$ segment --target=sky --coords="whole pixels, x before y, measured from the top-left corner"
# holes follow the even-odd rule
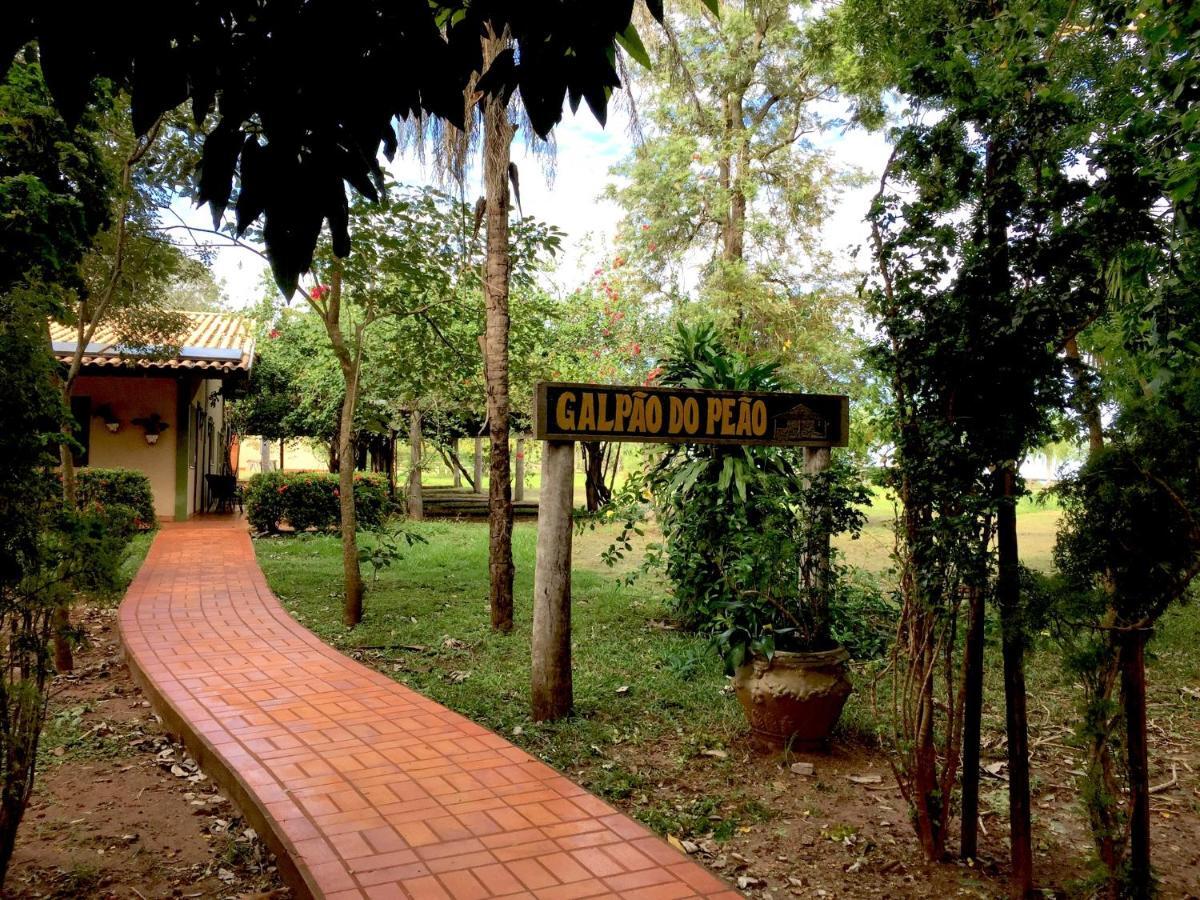
[[[565,232],[564,250],[550,279],[551,286],[565,292],[585,280],[615,235],[621,212],[616,205],[601,198],[606,185],[614,180],[609,170],[634,147],[625,112],[613,108],[607,127],[602,128],[582,105],[577,115],[567,111],[556,131],[557,151],[553,176],[548,178],[541,162],[521,147],[513,148],[520,175],[522,208],[524,213],[555,225]],[[817,143],[832,152],[839,165],[857,168],[867,176],[867,184],[840,195],[820,237],[840,263],[849,263],[854,248],[864,245],[869,235],[863,220],[889,152],[884,136],[855,129],[845,132],[829,131]],[[259,256],[240,247],[217,251],[212,268],[230,307],[243,308],[260,300],[266,290],[266,264]],[[388,171],[395,180],[414,184],[433,183],[433,177],[414,156],[398,156]],[[183,198],[172,207],[171,224],[178,224],[175,215],[193,227],[211,228],[211,217],[206,209],[195,209]],[[469,173],[466,192],[469,202],[482,193],[478,170]]]

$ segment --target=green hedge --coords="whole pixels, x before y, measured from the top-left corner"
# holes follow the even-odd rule
[[[247,519],[257,532],[275,532],[284,522],[296,531],[335,529],[340,523],[340,498],[338,490],[339,480],[337,474],[298,472],[269,472],[251,476],[245,491],[245,508]],[[377,527],[392,512],[393,504],[388,495],[388,482],[384,475],[372,473],[355,473],[355,503],[358,525],[365,528]]]
[[[132,511],[133,525],[137,530],[147,530],[157,526],[152,490],[149,478],[140,471],[118,468],[104,468],[80,467],[75,470],[77,499],[80,509],[95,508],[105,509],[117,506],[126,507]]]

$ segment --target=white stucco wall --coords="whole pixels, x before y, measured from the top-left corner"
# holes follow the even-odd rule
[[[90,442],[88,466],[99,468],[127,468],[144,472],[149,478],[153,492],[155,511],[161,520],[171,520],[175,513],[175,466],[177,437],[180,431],[177,420],[177,382],[171,377],[126,377],[81,375],[75,382],[73,396],[90,398],[92,414],[89,435]],[[146,417],[156,412],[169,427],[152,446],[147,444],[143,429],[133,424],[132,419]],[[93,414],[103,404],[109,405],[122,425],[117,433],[110,433],[102,420]]]

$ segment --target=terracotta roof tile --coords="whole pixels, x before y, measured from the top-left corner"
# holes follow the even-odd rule
[[[178,351],[172,355],[148,355],[143,351],[121,349],[115,332],[103,326],[97,329],[82,358],[83,368],[191,369],[229,374],[249,371],[253,362],[254,338],[250,322],[246,317],[225,313],[185,313],[190,324],[178,337]],[[52,322],[50,328],[53,351],[60,361],[69,362],[77,346],[75,327]]]

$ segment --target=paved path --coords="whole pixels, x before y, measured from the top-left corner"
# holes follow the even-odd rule
[[[354,898],[576,898],[608,896],[657,900],[692,897],[739,898],[727,885],[637,824],[504,739],[327,647],[286,613],[265,584],[243,523],[227,519],[165,525],[120,607],[120,623],[129,663],[171,729],[180,734],[206,771],[230,793],[276,853],[285,878],[299,893],[339,900]]]

